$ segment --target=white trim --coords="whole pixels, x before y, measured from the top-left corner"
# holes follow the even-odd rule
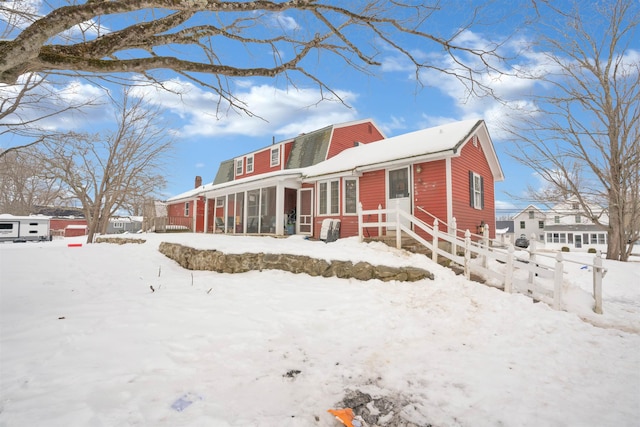
[[[234,160],[234,175],[235,177],[244,175],[244,158],[241,157]],[[240,169],[240,173],[238,173],[238,169]]]
[[[359,181],[357,177],[343,177],[342,180],[342,207],[343,205],[342,214],[344,216],[357,216],[357,204],[360,199],[359,194]],[[349,180],[355,181],[356,188],[355,201],[355,211],[352,213],[346,213],[346,207],[347,203],[346,202],[346,182]]]
[[[280,143],[276,145],[271,147],[269,152],[270,156],[270,167],[275,167],[281,165],[281,161],[282,151]],[[273,158],[274,154],[272,153],[277,150],[278,152],[277,160],[274,164]]]
[[[317,185],[316,198],[317,207],[316,211],[318,216],[333,216],[340,215],[340,200],[342,196],[341,193],[341,180],[338,178],[334,179],[317,181]],[[327,184],[327,188],[326,213],[322,213],[320,209],[320,201],[321,193],[320,188],[321,184]],[[332,183],[337,182],[338,200],[337,212],[333,212],[333,206],[331,202],[332,197]]]
[[[246,173],[249,174],[249,173],[253,173],[254,169],[254,155],[252,154],[246,156]],[[251,160],[251,168],[249,171],[249,160]]]
[[[477,172],[471,171],[472,175],[472,182],[473,186],[472,191],[473,191],[472,200],[473,204],[472,208],[478,210],[482,210],[483,208],[482,204],[483,194],[483,189],[481,184],[483,180],[481,175]],[[476,182],[476,178],[479,182],[479,188],[477,187]]]
[[[445,160],[445,169],[446,191],[446,200],[447,222],[449,224],[451,224],[453,220],[453,199],[452,176],[452,169],[451,158],[447,157]]]

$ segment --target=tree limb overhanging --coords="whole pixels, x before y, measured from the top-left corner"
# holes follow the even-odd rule
[[[170,70],[227,93],[215,79],[222,77],[273,77],[295,71],[330,90],[312,70],[312,63],[318,59],[312,53],[329,52],[361,71],[381,65],[378,57],[384,48],[401,53],[417,69],[436,69],[456,76],[472,91],[489,90],[475,79],[477,72],[493,68],[499,58],[496,49],[469,48],[456,41],[457,32],[452,36],[440,36],[429,31],[429,18],[438,8],[424,2],[371,0],[353,5],[329,0],[253,1],[189,0],[95,0],[82,2],[69,2],[67,6],[51,9],[45,16],[31,18],[29,25],[16,26],[11,37],[0,42],[0,83],[14,84],[21,74],[32,72],[64,73],[73,72],[102,76],[126,75],[132,73],[148,75],[161,70]],[[449,69],[441,64],[420,61],[403,45],[408,37],[439,48],[454,61],[457,69]],[[237,54],[237,49],[221,47],[223,42],[249,49],[269,48],[272,54],[261,56],[261,60]],[[273,24],[286,12],[306,26],[287,29]],[[11,5],[0,5],[3,17],[18,13]],[[212,81],[196,75],[215,75]]]

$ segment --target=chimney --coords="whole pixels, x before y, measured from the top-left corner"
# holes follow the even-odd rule
[[[196,176],[195,179],[195,187],[193,188],[198,188],[202,186],[202,177],[200,176]]]

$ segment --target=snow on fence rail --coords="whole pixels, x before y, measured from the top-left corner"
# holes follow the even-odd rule
[[[383,209],[380,205],[375,210],[363,210],[361,202],[358,206],[358,224],[360,241],[364,239],[364,230],[368,228],[377,228],[379,236],[386,235],[388,230],[395,230],[396,247],[401,248],[402,244],[401,240],[403,233],[416,241],[431,251],[434,263],[441,256],[463,267],[465,276],[469,279],[472,273],[477,274],[490,281],[495,282],[507,292],[519,292],[546,303],[556,309],[562,309],[563,276],[565,263],[579,263],[564,258],[561,251],[554,255],[536,251],[535,239],[527,250],[528,259],[519,257],[511,243],[506,248],[496,246],[499,242],[489,239],[489,228],[485,225],[483,235],[472,234],[468,229],[464,231],[464,237],[459,237],[455,217],[450,224],[446,224],[448,232],[439,231],[440,221],[424,210],[422,211],[435,218],[432,226],[397,207],[393,209]],[[585,265],[593,270],[593,284],[594,312],[602,315],[602,280],[606,272],[602,265],[602,257],[599,250],[591,264]],[[495,268],[488,266],[491,260],[503,265],[505,268]],[[582,266],[586,263],[580,262]]]

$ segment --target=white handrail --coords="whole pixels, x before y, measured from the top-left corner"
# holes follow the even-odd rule
[[[465,277],[470,278],[471,271],[499,279],[506,293],[516,289],[514,271],[518,269],[529,271],[526,282],[527,290],[538,293],[534,297],[549,303],[556,309],[562,309],[562,286],[565,262],[584,264],[585,263],[563,258],[562,252],[552,255],[538,252],[534,241],[529,249],[529,260],[516,258],[514,246],[510,244],[506,249],[491,247],[487,229],[483,235],[474,235],[480,238],[476,241],[471,240],[472,232],[465,230],[463,240],[455,234],[444,233],[439,230],[439,221],[451,228],[446,223],[418,207],[435,220],[433,226],[397,207],[393,209],[386,209],[362,210],[362,203],[358,203],[358,224],[360,240],[363,240],[365,228],[377,227],[379,236],[389,227],[396,227],[396,247],[401,248],[401,236],[403,232],[433,252],[432,259],[436,261],[439,254],[463,266]],[[602,280],[608,271],[602,265],[601,253],[598,252],[592,264],[587,263],[593,270],[593,295],[595,302],[594,311],[602,315]],[[551,298],[535,286],[539,276],[553,280],[554,285]],[[488,268],[488,258],[505,264],[505,273],[500,273]],[[547,267],[536,261],[538,257],[553,259],[553,266]],[[438,243],[441,239],[451,244],[451,252],[441,249]],[[364,222],[364,215],[375,215],[376,222]],[[464,249],[464,256],[460,257],[456,254],[458,246]],[[419,230],[431,236],[431,239],[426,239],[419,234]],[[480,263],[471,263],[473,257],[480,258]],[[403,225],[403,220],[409,222],[410,226]]]

